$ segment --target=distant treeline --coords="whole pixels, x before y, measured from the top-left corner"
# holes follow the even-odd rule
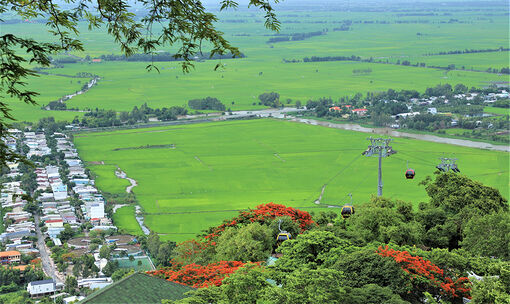
[[[276,37],[271,38],[266,42],[269,43],[275,43],[289,41],[296,41],[303,40],[316,36],[318,36],[326,34],[327,30],[327,29],[323,31],[310,32],[306,33],[294,33],[286,35],[280,35]]]
[[[312,62],[331,61],[365,61],[370,62],[368,61],[373,59],[368,59],[362,60],[362,58],[358,56],[353,55],[351,56],[332,56],[318,57],[320,56],[305,57],[303,58],[303,62]]]
[[[52,75],[61,77],[74,78],[97,78],[100,76],[87,72],[79,72],[74,75],[63,74],[57,73],[51,73],[44,71],[47,68],[39,67],[35,67],[33,70],[37,72],[38,74],[47,75]]]
[[[177,120],[177,116],[186,115],[187,113],[187,109],[179,106],[173,106],[169,108],[161,108],[155,109],[151,108],[145,103],[139,109],[136,105],[131,112],[125,111],[118,113],[116,111],[110,110],[96,109],[93,111],[85,113],[81,120],[81,122],[77,116],[73,121],[73,123],[81,126],[90,128],[129,125],[133,125],[140,122],[148,123],[150,117],[154,117],[161,121]]]
[[[134,147],[116,148],[111,150],[114,151],[131,150],[144,149],[160,149],[169,148],[173,149],[175,148],[175,144],[154,145],[152,145],[146,144],[148,145],[146,145]]]
[[[105,61],[117,61],[140,62],[148,62],[152,61],[156,62],[173,61],[182,61],[182,58],[176,58],[174,54],[167,52],[151,54],[135,54],[128,57],[124,55],[116,55],[112,54],[108,55],[101,55],[100,58]],[[204,53],[201,55],[196,57],[195,59],[202,60],[232,59],[233,58],[244,58],[245,56],[242,52],[239,56],[235,56],[231,54],[224,55],[216,54],[212,56],[208,53]]]
[[[53,57],[51,60],[52,64],[57,65],[59,65],[73,63],[81,62],[82,60],[81,58],[77,57],[63,57],[55,59]]]
[[[420,62],[412,63],[408,60],[404,60],[402,61],[398,60],[394,63],[387,60],[384,61],[380,60],[374,60],[373,57],[367,58],[361,58],[360,56],[353,55],[349,56],[329,56],[319,57],[321,56],[304,57],[302,60],[304,62],[313,62],[336,61],[356,61],[373,63],[384,64],[391,64],[407,66],[418,67],[425,67],[446,70],[457,70],[480,71],[482,70],[468,69],[464,66],[458,67],[454,64],[450,64],[447,66],[440,66],[428,65],[424,62]],[[510,74],[510,67],[504,67],[500,69],[491,67],[483,71],[484,72],[493,73]],[[301,62],[301,60],[292,59],[285,59],[281,60],[285,63],[294,63]]]
[[[510,48],[505,48],[501,46],[501,47],[494,49],[472,49],[458,50],[450,51],[444,52],[446,51],[435,53],[430,53],[424,55],[428,56],[443,55],[460,54],[477,53],[491,52],[508,51],[510,50]]]
[[[351,72],[354,74],[370,74],[372,71],[372,69],[370,68],[366,69],[355,69]]]
[[[188,105],[191,109],[202,110],[210,110],[225,111],[226,107],[225,106],[221,101],[216,98],[210,97],[205,97],[207,98],[190,100],[188,101]]]
[[[96,109],[86,113],[84,115],[81,119],[79,117],[75,117],[71,124],[73,124],[88,128],[106,127],[128,125],[134,125],[140,122],[147,123],[150,117],[154,117],[161,121],[166,121],[177,120],[178,116],[185,115],[187,114],[187,109],[179,106],[173,106],[169,108],[159,108],[155,109],[148,107],[146,103],[139,108],[135,106],[132,111],[127,111],[117,112],[112,110]],[[57,110],[66,110],[67,108],[65,103],[59,103],[57,106],[61,108]]]
[[[333,28],[333,31],[348,31],[350,30],[350,26],[346,25],[342,25],[341,27]]]

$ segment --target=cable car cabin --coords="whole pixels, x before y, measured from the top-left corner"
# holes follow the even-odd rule
[[[280,232],[276,238],[277,241],[280,242],[281,242],[291,239],[291,234],[287,232],[283,231],[284,232]]]
[[[341,214],[344,219],[350,217],[353,213],[354,215],[354,207],[349,205],[344,205],[341,210]]]
[[[414,169],[407,169],[405,173],[406,180],[407,179],[413,179],[415,175],[415,173]]]

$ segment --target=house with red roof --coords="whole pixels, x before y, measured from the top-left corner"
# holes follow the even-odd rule
[[[49,220],[45,221],[45,225],[49,228],[54,228],[63,227],[63,219],[51,219],[53,220]]]
[[[9,264],[15,262],[20,262],[21,260],[21,253],[18,251],[4,251],[0,252],[0,260],[2,264]]]
[[[354,109],[353,108],[352,113],[359,115],[357,116],[363,116],[367,114],[368,110],[364,108],[360,108],[362,109]]]

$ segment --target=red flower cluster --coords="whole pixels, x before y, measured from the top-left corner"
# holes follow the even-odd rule
[[[387,245],[384,249],[381,245],[377,250],[377,254],[384,257],[392,257],[410,277],[411,282],[415,285],[425,282],[431,287],[438,288],[441,294],[454,298],[459,297],[465,297],[470,298],[470,291],[471,291],[469,279],[465,277],[461,277],[454,281],[450,277],[446,277],[443,270],[420,256],[412,256],[406,251],[401,251],[390,249]]]
[[[200,255],[203,251],[212,246],[216,246],[216,240],[227,227],[232,227],[257,222],[263,224],[277,217],[284,216],[288,216],[294,221],[298,223],[302,231],[304,231],[317,224],[312,219],[311,215],[307,212],[277,204],[271,203],[260,205],[252,210],[240,212],[238,216],[232,219],[226,221],[221,225],[217,227],[213,227],[209,229],[210,233],[205,235],[203,239],[185,241],[176,246],[183,251],[183,252],[177,260],[186,264],[191,261],[197,261],[193,257]],[[172,260],[172,264],[178,261]]]
[[[221,261],[216,263],[212,263],[205,266],[194,264],[188,264],[179,269],[175,269],[179,267],[170,267],[148,272],[149,274],[157,276],[173,282],[197,288],[206,288],[214,285],[219,286],[222,284],[223,279],[227,277],[241,267],[245,266],[245,263],[237,261]]]
[[[241,224],[253,223],[254,222],[264,223],[277,217],[284,216],[288,216],[294,221],[298,223],[302,231],[304,231],[317,224],[312,219],[311,215],[307,212],[290,207],[286,207],[285,205],[276,204],[272,203],[258,205],[255,209],[247,211],[240,212],[240,215],[230,220],[225,221],[224,224],[212,229],[214,231],[204,237],[207,239],[213,239],[220,235],[227,227],[232,227]]]

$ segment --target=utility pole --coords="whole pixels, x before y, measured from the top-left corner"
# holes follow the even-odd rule
[[[451,169],[453,172],[460,173],[460,171],[457,166],[456,161],[459,159],[455,158],[448,158],[442,157],[438,159],[442,160],[440,164],[436,166],[437,169],[443,172],[449,172]]]
[[[370,144],[366,150],[361,154],[368,157],[373,156],[378,158],[378,190],[377,195],[382,196],[383,185],[382,178],[382,158],[387,157],[391,155],[396,153],[389,144],[393,140],[390,138],[386,139],[380,138],[373,138],[371,137],[366,139],[370,141]]]

